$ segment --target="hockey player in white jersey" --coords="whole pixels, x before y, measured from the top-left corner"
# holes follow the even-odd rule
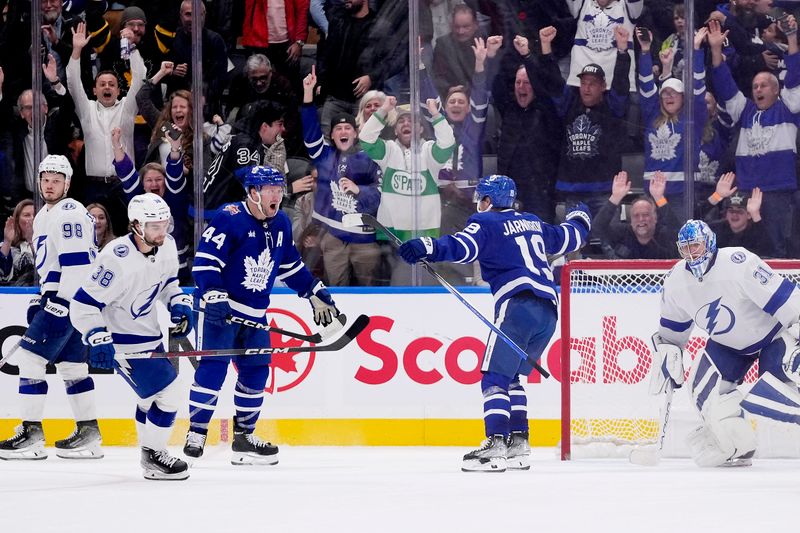
[[[187,464],[168,453],[166,445],[175,420],[180,393],[176,385],[177,372],[168,359],[115,360],[116,351],[125,353],[155,351],[163,351],[162,336],[155,303],[160,300],[167,306],[172,322],[180,325],[179,334],[185,337],[191,328],[193,318],[190,298],[178,286],[178,271],[179,263],[175,241],[169,234],[171,216],[169,207],[160,196],[146,192],[131,199],[127,210],[131,232],[108,243],[97,257],[92,270],[74,296],[72,322],[83,335],[84,342],[88,344],[90,361],[98,368],[115,368],[138,396],[135,418],[141,450],[141,464],[145,478],[153,480],[181,480],[189,477]]]
[[[70,437],[55,442],[57,456],[65,458],[102,458],[101,439],[96,418],[93,379],[89,377],[85,350],[79,334],[70,323],[70,300],[89,269],[95,254],[94,221],[81,203],[67,197],[73,170],[69,162],[63,155],[49,155],[43,159],[38,168],[40,194],[45,204],[33,221],[33,238],[36,269],[41,280],[40,297],[32,299],[27,315],[29,326],[21,340],[15,355],[20,375],[19,389],[23,422],[13,437],[0,443],[0,459],[46,459],[42,419],[48,387],[46,379],[46,365],[54,362],[65,384],[67,396],[76,420],[76,429]]]
[[[775,272],[761,259],[744,248],[734,247],[717,249],[715,235],[703,221],[690,220],[679,230],[677,245],[682,258],[666,276],[662,298],[660,327],[653,340],[661,362],[652,375],[651,392],[660,393],[667,386],[680,387],[685,381],[682,351],[695,324],[709,335],[706,346],[695,358],[687,381],[693,404],[700,412],[702,423],[688,438],[693,458],[699,466],[748,466],[757,447],[753,426],[744,411],[786,422],[797,422],[796,407],[800,399],[794,380],[800,381],[796,368],[787,374],[784,362],[791,365],[797,353],[797,324],[800,317],[800,292],[795,285]],[[745,398],[738,389],[748,370],[757,360],[760,378]]]
[[[407,262],[413,264],[421,259],[462,263],[479,262],[483,279],[489,283],[495,302],[495,325],[510,338],[535,361],[540,358],[556,327],[558,298],[547,256],[566,253],[580,249],[584,245],[591,227],[591,216],[585,204],[579,204],[567,213],[565,222],[556,226],[541,221],[536,215],[515,210],[516,186],[512,179],[503,175],[493,175],[481,179],[476,186],[477,213],[471,216],[462,231],[436,239],[425,237],[408,240],[399,247],[398,254]],[[534,370],[530,363],[522,360],[512,348],[493,334],[490,338],[481,364],[485,434],[487,438],[479,449],[467,453],[463,458],[462,471],[502,472],[508,469],[529,469],[529,428],[527,414],[527,398],[519,376],[528,376]]]

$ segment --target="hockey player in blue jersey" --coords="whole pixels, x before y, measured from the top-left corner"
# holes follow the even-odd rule
[[[101,439],[96,418],[93,379],[89,377],[85,350],[80,335],[70,324],[70,300],[89,269],[95,254],[94,221],[81,203],[67,197],[73,168],[63,155],[47,155],[38,166],[40,195],[46,204],[35,217],[33,225],[33,241],[35,249],[35,263],[41,282],[41,298],[32,299],[27,315],[29,326],[22,338],[15,355],[20,377],[19,391],[22,408],[22,423],[13,437],[0,443],[0,459],[46,459],[42,419],[48,386],[46,379],[46,365],[54,362],[65,383],[67,396],[76,420],[76,429],[70,437],[55,442],[57,456],[65,458],[102,458]]]
[[[267,324],[266,312],[275,280],[279,279],[302,297],[310,299],[316,323],[327,327],[339,313],[327,288],[307,270],[294,246],[289,216],[279,210],[285,187],[285,177],[278,171],[268,166],[255,166],[242,177],[246,199],[223,207],[202,234],[195,256],[193,274],[196,282],[195,305],[199,312],[197,335],[197,349],[263,348],[271,345],[268,331],[228,322],[228,317],[232,315]],[[238,356],[234,358],[238,373],[234,394],[235,414],[232,464],[277,464],[278,448],[253,434],[260,412],[271,359],[269,355],[254,356]],[[183,452],[189,457],[197,458],[202,455],[209,423],[218,400],[218,395],[225,378],[230,358],[220,357],[201,358],[189,396],[190,427]]]
[[[479,262],[483,279],[488,282],[495,300],[495,325],[536,361],[540,358],[554,331],[557,318],[556,310],[558,298],[547,256],[567,253],[581,249],[591,228],[591,217],[587,207],[581,203],[567,213],[565,223],[553,225],[542,222],[536,215],[517,211],[513,207],[517,190],[512,179],[502,175],[492,175],[480,180],[476,188],[477,214],[472,215],[462,231],[436,239],[427,237],[408,240],[400,246],[399,253],[404,260],[412,264],[422,259],[460,263]],[[464,455],[462,470],[501,472],[509,469],[529,469],[529,438],[526,395],[519,378],[530,374],[532,367],[501,339],[491,335],[481,365],[486,439],[480,448]]]
[[[163,351],[162,336],[156,305],[159,300],[166,305],[173,322],[181,326],[178,336],[188,334],[193,318],[191,298],[178,287],[179,260],[175,241],[169,234],[171,215],[169,207],[163,199],[153,192],[132,197],[128,207],[130,233],[109,242],[100,253],[74,297],[72,323],[83,335],[92,365],[99,368],[115,368],[138,396],[135,418],[141,450],[141,464],[145,478],[153,480],[181,480],[189,477],[187,464],[169,454],[166,447],[176,415],[180,395],[176,383],[177,371],[167,359],[136,359],[114,361],[117,350],[123,353]]]
[[[757,256],[741,247],[717,248],[715,235],[704,221],[690,220],[679,230],[677,245],[683,260],[677,263],[666,276],[662,297],[660,327],[653,339],[657,356],[651,381],[651,393],[658,394],[669,386],[676,388],[687,382],[694,406],[700,411],[702,425],[690,434],[689,443],[693,459],[700,466],[748,466],[756,450],[756,434],[743,409],[753,414],[784,422],[800,423],[797,413],[800,397],[796,385],[800,380],[800,351],[797,346],[800,315],[800,290],[792,283],[775,272]],[[707,343],[694,359],[689,377],[685,380],[683,350],[695,325],[709,334]],[[760,377],[745,397],[738,388],[754,361],[758,361]]]

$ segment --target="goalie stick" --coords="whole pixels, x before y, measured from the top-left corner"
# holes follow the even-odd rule
[[[346,315],[340,313],[336,318],[336,320],[326,327],[320,332],[310,335],[292,332],[264,324],[248,319],[235,316],[229,316],[226,320],[230,323],[235,323],[258,329],[277,333],[283,336],[302,340],[308,342],[318,344],[331,337],[345,325],[347,319]]]
[[[668,380],[664,394],[664,402],[660,410],[659,431],[659,435],[658,440],[655,445],[635,447],[629,454],[629,460],[631,463],[643,466],[655,466],[659,464],[664,443],[674,391],[674,385],[672,381]]]
[[[548,379],[551,375],[536,361],[525,352],[509,337],[497,327],[465,299],[461,293],[437,272],[427,260],[423,259],[419,261],[427,272],[433,277],[496,334],[508,344],[522,360],[527,362],[543,376]],[[344,214],[342,221],[345,226],[370,226],[386,235],[397,248],[403,243],[396,235],[389,230],[372,215],[364,213]]]
[[[351,342],[366,328],[370,321],[368,316],[363,314],[358,316],[340,337],[328,344],[315,346],[257,348],[222,350],[200,350],[176,352],[152,352],[130,353],[117,353],[114,359],[136,359],[196,357],[254,355],[262,355],[282,353],[299,353],[339,351]]]

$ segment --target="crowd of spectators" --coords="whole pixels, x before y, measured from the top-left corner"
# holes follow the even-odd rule
[[[32,284],[34,271],[30,241],[36,186],[34,144],[45,154],[66,154],[75,168],[70,195],[83,202],[95,217],[98,245],[127,232],[126,203],[135,194],[154,191],[170,204],[181,261],[181,282],[190,284],[194,229],[224,204],[242,199],[239,177],[252,165],[271,165],[286,174],[288,184],[283,206],[292,218],[295,243],[311,269],[331,285],[403,285],[415,279],[380,232],[345,225],[345,213],[369,212],[403,238],[458,230],[475,210],[473,188],[481,176],[500,172],[516,180],[520,208],[557,223],[572,204],[585,201],[596,219],[585,257],[621,259],[676,259],[675,232],[687,218],[706,218],[717,233],[719,246],[745,246],[765,258],[800,257],[797,128],[800,123],[800,59],[793,2],[773,0],[696,0],[691,32],[682,0],[418,0],[419,23],[409,26],[407,3],[388,0],[207,0],[196,14],[192,0],[111,1],[99,0],[41,0],[41,42],[31,45],[31,0],[0,0],[0,214],[7,219],[0,254],[0,284]],[[482,283],[472,267],[442,271],[454,284]],[[193,87],[192,65],[202,65],[202,87]],[[41,86],[33,87],[33,65],[41,65]],[[202,128],[203,149],[194,146],[195,128]],[[202,36],[192,35],[194,17],[199,17]],[[192,59],[196,42],[202,42],[202,58]],[[411,101],[411,85],[418,87],[419,101]]]

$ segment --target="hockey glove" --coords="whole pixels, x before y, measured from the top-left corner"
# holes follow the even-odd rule
[[[800,328],[800,323],[795,323],[780,335],[785,344],[785,353],[782,361],[784,372],[789,379],[800,386],[800,341],[798,341],[798,328]]]
[[[674,389],[680,388],[683,384],[685,380],[685,373],[683,365],[683,351],[680,347],[663,340],[657,332],[651,338],[654,350],[654,357],[650,385],[650,394],[657,395],[663,393],[666,389],[667,383],[671,381]]]
[[[216,290],[209,290],[204,293],[200,302],[200,310],[201,316],[204,316],[206,321],[212,325],[221,326],[227,325],[227,318],[231,315],[231,310],[227,292]]]
[[[414,264],[423,259],[431,259],[434,255],[436,251],[436,244],[434,240],[429,237],[422,237],[409,240],[405,242],[399,247],[398,252],[403,260],[410,264]]]
[[[169,308],[171,321],[175,326],[170,329],[171,338],[182,339],[187,337],[194,324],[194,320],[190,297],[184,294],[180,294],[172,298]]]
[[[36,314],[41,310],[42,306],[41,304],[42,300],[38,295],[30,300],[26,317],[28,326],[31,324]]]
[[[325,327],[332,323],[334,318],[338,316],[339,312],[331,295],[326,286],[319,280],[316,279],[310,290],[303,296],[308,298],[312,306],[315,324]]]
[[[592,219],[590,211],[587,205],[582,202],[580,202],[571,208],[565,217],[567,221],[574,220],[580,222],[586,227],[587,231],[591,231],[591,219]]]
[[[115,353],[111,334],[104,328],[95,328],[87,333],[85,342],[89,347],[89,357],[90,365],[96,368],[103,369],[109,369],[113,368]]]
[[[39,319],[44,330],[49,333],[55,334],[59,334],[67,330],[71,325],[69,317],[69,303],[65,300],[56,296],[48,296],[46,293],[42,301],[43,317]]]

